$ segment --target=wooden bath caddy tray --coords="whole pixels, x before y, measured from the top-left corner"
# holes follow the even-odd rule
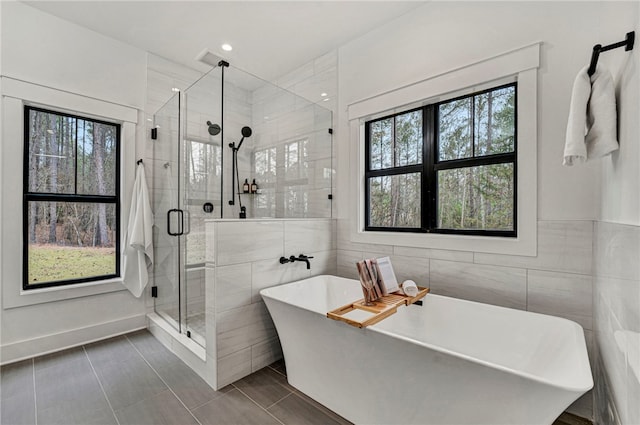
[[[371,305],[365,305],[364,299],[359,300],[328,312],[327,317],[335,320],[342,321],[354,327],[362,328],[374,324],[395,313],[400,305],[410,305],[423,298],[429,292],[429,288],[418,287],[419,291],[415,297],[408,296],[400,294],[391,294],[381,297]],[[354,310],[361,310],[373,313],[370,317],[362,321],[344,316],[344,315]]]

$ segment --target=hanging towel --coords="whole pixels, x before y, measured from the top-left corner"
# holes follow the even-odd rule
[[[137,167],[127,231],[124,258],[124,284],[134,296],[140,297],[148,282],[148,268],[153,262],[153,252],[152,235],[153,215],[151,209],[143,164],[139,163]]]
[[[574,82],[570,107],[566,136],[563,165],[568,166],[604,156],[619,148],[616,135],[617,121],[616,108],[615,89],[612,76],[608,70],[598,67],[590,78],[585,66],[578,74]]]

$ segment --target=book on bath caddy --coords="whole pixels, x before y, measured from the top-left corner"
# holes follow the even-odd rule
[[[366,304],[370,304],[381,297],[400,290],[389,256],[376,259],[367,259],[356,263]]]

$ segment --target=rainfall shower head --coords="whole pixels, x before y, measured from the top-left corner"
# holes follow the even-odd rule
[[[223,58],[218,54],[211,51],[206,48],[196,56],[196,60],[210,66],[216,67]]]
[[[246,137],[250,137],[252,135],[252,131],[250,127],[246,126],[244,126],[241,130],[242,137],[237,147],[238,150]]]
[[[209,121],[207,121],[208,131],[211,136],[214,136],[220,133],[221,131],[221,127],[217,124],[213,124]]]

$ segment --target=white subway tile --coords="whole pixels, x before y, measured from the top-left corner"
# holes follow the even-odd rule
[[[243,263],[241,264],[226,266],[220,266],[216,268],[216,276],[215,295],[216,311],[218,313],[236,308],[251,303],[251,282],[252,276],[250,263]]]
[[[414,280],[418,286],[429,287],[429,264],[430,260],[426,258],[407,257],[394,255],[390,256],[393,267],[398,283],[401,283],[406,280]]]
[[[578,323],[585,329],[593,330],[592,311],[592,299],[593,295],[592,288],[592,277],[587,275],[570,274],[566,273],[533,270],[529,270],[527,278],[528,286],[527,308],[529,311],[567,318]]]
[[[284,223],[280,221],[232,221],[226,222],[222,221],[217,223],[217,245],[218,249],[217,260],[217,265],[227,265],[273,258],[278,258],[283,255],[284,239]]]
[[[266,340],[276,335],[275,327],[268,312],[264,303],[260,302],[230,310],[220,313],[216,315],[217,335],[217,354],[221,357]]]
[[[282,350],[278,337],[275,337],[263,342],[251,346],[251,352],[252,359],[251,366],[251,371],[254,372],[273,363],[283,357]]]
[[[603,276],[621,279],[636,280],[640,280],[640,227],[602,222],[596,222],[595,237],[595,267],[594,274],[597,276]]]
[[[430,286],[432,293],[518,309],[526,309],[526,269],[503,267],[437,260],[430,260]]]
[[[217,378],[218,388],[222,388],[227,385],[240,379],[252,373],[251,366],[252,361],[251,354],[251,348],[249,347],[223,357],[218,357],[217,368]]]
[[[280,264],[279,257],[251,263],[252,271],[252,281],[251,286],[252,302],[261,302],[262,299],[259,293],[259,291],[265,288],[299,280],[309,277],[312,271],[306,269],[306,264],[303,262],[299,262]]]
[[[461,251],[445,250],[426,248],[405,247],[401,246],[393,246],[393,254],[399,256],[425,258],[437,259],[441,260],[465,262],[473,262],[474,257],[473,252],[467,251]]]
[[[337,253],[335,249],[330,251],[312,252],[310,253],[314,258],[310,260],[311,262],[311,276],[320,275],[336,275],[337,271]]]
[[[342,277],[355,279],[359,279],[357,270],[356,265],[357,262],[362,261],[364,257],[362,252],[358,251],[338,250],[337,253],[337,275]]]
[[[290,255],[307,254],[312,251],[328,251],[332,249],[332,220],[328,219],[322,220],[310,219],[308,220],[285,221],[284,226],[284,248],[285,256]]]
[[[538,221],[538,244],[536,257],[481,253],[474,253],[474,262],[481,264],[490,264],[541,270],[558,271],[582,274],[592,274],[592,251],[593,225],[592,221]]]

